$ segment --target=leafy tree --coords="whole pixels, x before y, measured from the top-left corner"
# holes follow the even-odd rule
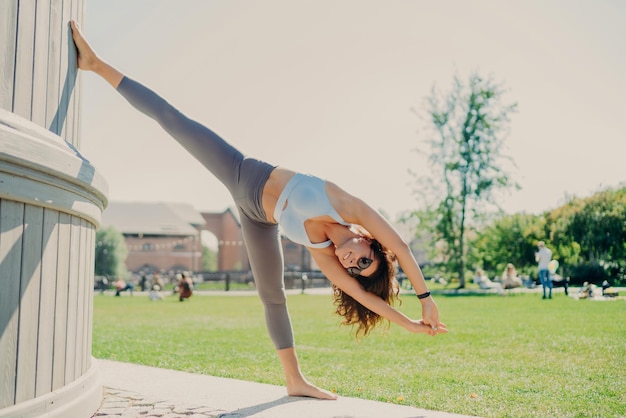
[[[95,263],[95,275],[111,277],[124,276],[127,274],[125,263],[128,253],[124,238],[125,237],[112,226],[107,228],[99,229],[96,234]]]
[[[205,271],[217,271],[217,253],[206,246],[202,246],[202,269]]]
[[[502,215],[477,232],[476,236],[470,240],[470,250],[468,254],[468,260],[473,266],[482,268],[493,276],[501,274],[508,262],[513,263],[519,272],[530,275],[536,272],[535,267],[534,255],[537,249],[535,244],[541,240],[545,240],[544,236],[545,220],[543,216],[527,214],[514,214],[512,215]]]
[[[583,270],[603,270],[605,274],[600,275],[619,279],[626,271],[626,187],[617,190],[609,189],[597,193],[587,198],[581,199],[575,198],[563,207],[551,212],[548,216],[552,234],[556,243],[561,245],[557,251],[561,252],[563,247],[569,251],[570,263],[579,267],[586,265]]]
[[[553,251],[553,258],[560,262],[559,273],[565,276],[571,277],[571,284],[579,284],[585,281],[599,283],[607,277],[616,285],[620,285],[626,272],[626,187],[617,190],[609,189],[597,193],[587,198],[572,198],[562,206],[538,216],[525,214],[501,215],[485,223],[469,241],[468,261],[472,267],[480,266],[492,274],[498,274],[507,262],[515,264],[518,270],[526,274],[536,276],[536,264],[534,257],[537,242],[543,240]]]
[[[598,264],[602,261],[609,262],[622,260],[626,255],[624,243],[626,242],[626,187],[618,192],[609,190],[598,193],[585,200],[585,204],[582,209],[574,215],[569,226],[569,231],[574,239],[579,243],[584,252],[585,258],[592,264]]]
[[[434,87],[428,101],[428,112],[432,126],[430,162],[434,168],[433,177],[424,180],[435,189],[440,201],[428,204],[428,211],[433,212],[433,240],[441,244],[442,261],[448,269],[457,273],[461,287],[465,286],[466,236],[471,220],[478,219],[480,212],[490,204],[495,204],[495,191],[516,186],[504,169],[505,157],[502,153],[503,144],[508,134],[509,114],[516,110],[517,104],[503,104],[505,89],[490,78],[486,79],[472,73],[466,85],[456,76],[451,90],[444,94]]]
[[[544,241],[550,241],[552,245],[548,245],[553,251],[553,257],[559,260],[560,264],[560,269],[563,274],[568,276],[572,274],[572,267],[580,264],[583,260],[580,245],[571,235],[568,231],[571,221],[577,212],[581,211],[584,205],[583,199],[571,198],[567,203],[545,214],[546,224]]]

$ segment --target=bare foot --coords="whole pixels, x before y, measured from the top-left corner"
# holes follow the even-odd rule
[[[100,60],[95,52],[84,37],[80,28],[80,25],[75,20],[71,20],[70,24],[72,31],[72,36],[75,44],[78,50],[78,67],[83,70],[88,71],[94,71]]]
[[[331,400],[335,400],[339,397],[335,394],[317,387],[311,384],[306,381],[302,381],[301,383],[297,384],[287,385],[287,392],[289,396],[304,397],[308,397],[320,399]]]

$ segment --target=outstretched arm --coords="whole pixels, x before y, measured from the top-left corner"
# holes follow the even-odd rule
[[[386,219],[364,202],[344,191],[332,183],[328,190],[331,202],[343,219],[351,223],[361,225],[386,248],[395,254],[398,262],[418,295],[428,292],[428,288],[421,270],[408,245]],[[438,308],[431,296],[419,300],[422,306],[422,319],[424,323],[430,326],[435,330],[444,325],[440,322]]]
[[[400,266],[411,283],[417,295],[424,294],[429,291],[422,272],[409,246],[389,223],[385,218],[364,203],[359,210],[359,223],[375,237],[376,237],[383,246],[394,253]],[[429,296],[419,300],[422,306],[422,317],[425,323],[435,327],[441,326],[438,309],[432,297]]]
[[[323,250],[312,250],[311,253],[320,268],[324,274],[331,282],[366,308],[414,333],[422,333],[435,336],[436,334],[448,332],[445,324],[438,322],[438,326],[435,330],[431,325],[426,323],[424,319],[420,320],[413,320],[391,306],[379,297],[363,289],[356,279],[349,276],[334,254],[327,252]]]
[[[80,28],[80,25],[75,20],[71,20],[70,24],[72,31],[72,36],[75,44],[78,50],[78,66],[81,70],[94,72],[103,78],[112,86],[117,89],[117,88],[124,76],[121,72],[100,58],[84,37]]]

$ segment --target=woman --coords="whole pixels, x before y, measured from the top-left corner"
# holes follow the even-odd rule
[[[501,283],[494,282],[489,279],[481,268],[477,268],[473,280],[481,289],[496,289],[499,295],[503,295],[504,293],[503,288]]]
[[[292,241],[305,245],[324,274],[332,282],[337,312],[344,317],[343,323],[357,326],[357,333],[366,334],[383,318],[400,325],[412,332],[433,335],[447,332],[446,325],[440,322],[437,306],[430,296],[421,271],[408,246],[385,219],[359,199],[350,195],[334,184],[245,156],[205,126],[189,119],[152,91],[127,77],[99,57],[84,38],[77,23],[72,20],[71,25],[74,41],[78,49],[78,65],[80,69],[98,74],[127,99],[136,108],[155,120],[224,184],[233,196],[240,215],[242,231],[257,288],[264,305],[267,326],[285,373],[288,394],[292,396],[306,396],[324,399],[336,399],[336,395],[310,384],[300,372],[283,285],[283,259],[278,224]],[[422,305],[422,320],[413,320],[391,307],[398,293],[394,278],[394,257],[398,261],[410,280]]]
[[[517,271],[512,263],[508,263],[503,273],[502,278],[502,284],[505,289],[511,289],[519,287],[522,287],[523,284],[521,278],[517,275]]]

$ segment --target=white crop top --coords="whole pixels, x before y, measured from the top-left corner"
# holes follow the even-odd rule
[[[349,226],[350,223],[345,222],[331,205],[325,190],[325,181],[317,177],[303,174],[296,174],[288,182],[278,198],[274,213],[274,218],[279,224],[284,234],[291,240],[302,245],[313,248],[325,248],[332,244],[331,240],[319,243],[311,243],[304,226],[304,222],[308,219],[324,215],[331,216],[334,220],[343,225]]]

